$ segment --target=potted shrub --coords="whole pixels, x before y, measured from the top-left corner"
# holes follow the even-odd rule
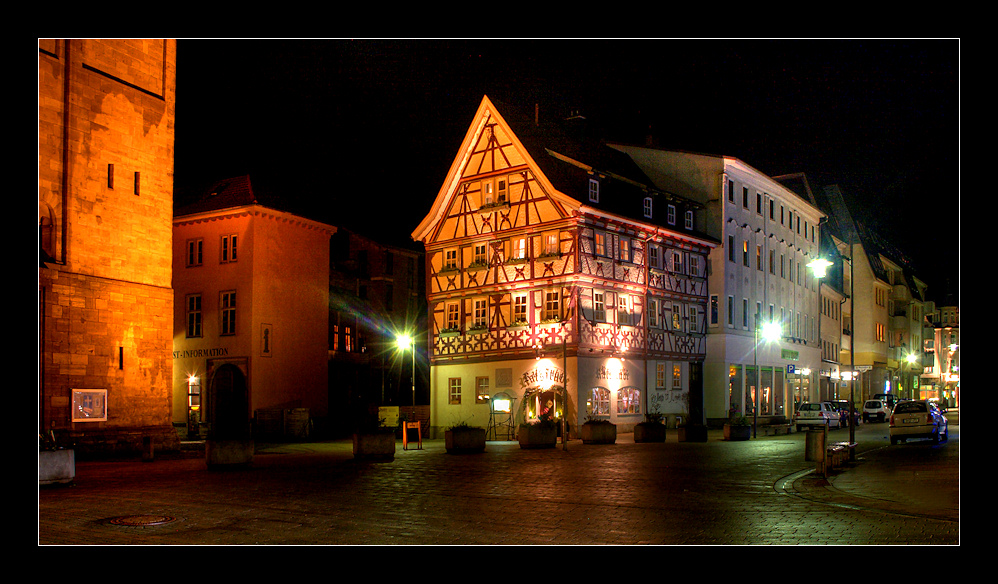
[[[742,441],[751,439],[751,429],[752,427],[744,416],[740,415],[736,416],[732,416],[724,426],[724,439],[731,441]]]
[[[475,453],[484,451],[486,444],[486,429],[469,425],[465,422],[461,422],[452,426],[445,431],[445,448],[448,453]]]
[[[708,437],[707,432],[707,426],[701,421],[701,412],[694,413],[694,409],[691,404],[688,390],[682,397],[685,406],[686,414],[684,422],[678,429],[679,442],[707,442]]]
[[[378,461],[393,461],[396,448],[396,428],[384,426],[384,419],[373,415],[366,418],[353,435],[353,453],[355,459]]]
[[[556,423],[550,417],[546,416],[535,420],[523,423],[518,426],[517,433],[517,439],[521,448],[554,448],[557,442],[558,428]]]
[[[633,438],[636,443],[657,442],[665,442],[666,436],[666,427],[663,421],[663,414],[656,412],[645,414],[645,420],[635,425]]]
[[[616,425],[605,419],[587,418],[580,428],[580,437],[584,444],[614,444],[616,439]]]

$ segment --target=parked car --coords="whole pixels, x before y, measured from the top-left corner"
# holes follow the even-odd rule
[[[886,400],[874,399],[864,401],[862,416],[864,422],[868,422],[874,419],[879,422],[887,421],[891,413],[891,408]]]
[[[805,426],[815,426],[842,427],[841,417],[838,411],[828,402],[818,402],[814,403],[803,403],[795,414],[794,422],[798,431],[802,431]]]
[[[839,412],[841,425],[842,427],[849,425],[850,406],[850,402],[846,400],[833,400],[829,403]],[[860,411],[856,409],[853,413],[856,423],[859,424],[860,415]]]
[[[936,404],[927,400],[914,400],[910,401],[900,401],[894,408],[889,418],[889,432],[891,444],[897,444],[899,440],[903,442],[910,438],[930,438],[935,442],[948,439],[948,421]]]

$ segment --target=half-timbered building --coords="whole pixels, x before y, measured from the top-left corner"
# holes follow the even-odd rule
[[[431,209],[411,236],[425,245],[429,321],[431,417],[435,430],[463,422],[489,428],[491,439],[502,439],[519,422],[545,416],[566,417],[571,434],[588,418],[606,418],[626,432],[649,411],[663,413],[673,423],[689,411],[691,388],[697,397],[706,348],[707,256],[718,242],[700,232],[700,205],[656,188],[627,156],[604,145],[587,141],[582,118],[549,120],[536,111],[530,117],[484,97]]]

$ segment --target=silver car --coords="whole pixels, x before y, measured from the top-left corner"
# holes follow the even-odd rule
[[[939,408],[935,403],[927,400],[917,400],[915,401],[900,401],[894,408],[889,420],[889,432],[891,444],[897,444],[899,440],[903,442],[910,438],[929,438],[936,442],[948,439],[948,421]]]
[[[880,422],[886,421],[891,412],[889,405],[885,400],[873,399],[864,402],[862,415],[864,423],[873,420]]]

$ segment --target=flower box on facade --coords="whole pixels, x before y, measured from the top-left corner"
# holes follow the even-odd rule
[[[590,422],[583,423],[580,429],[580,437],[584,444],[614,444],[617,436],[616,425],[607,421]]]
[[[439,336],[442,337],[455,337],[461,334],[459,329],[445,329],[440,331]]]
[[[520,447],[525,449],[536,448],[552,448],[556,446],[558,429],[556,425],[548,423],[527,423],[518,425],[517,436]]]
[[[666,438],[666,426],[660,422],[642,422],[635,425],[633,438],[636,443],[665,442]]]
[[[445,431],[445,448],[447,452],[456,454],[484,452],[486,444],[486,429],[482,428],[462,426],[451,428]]]

